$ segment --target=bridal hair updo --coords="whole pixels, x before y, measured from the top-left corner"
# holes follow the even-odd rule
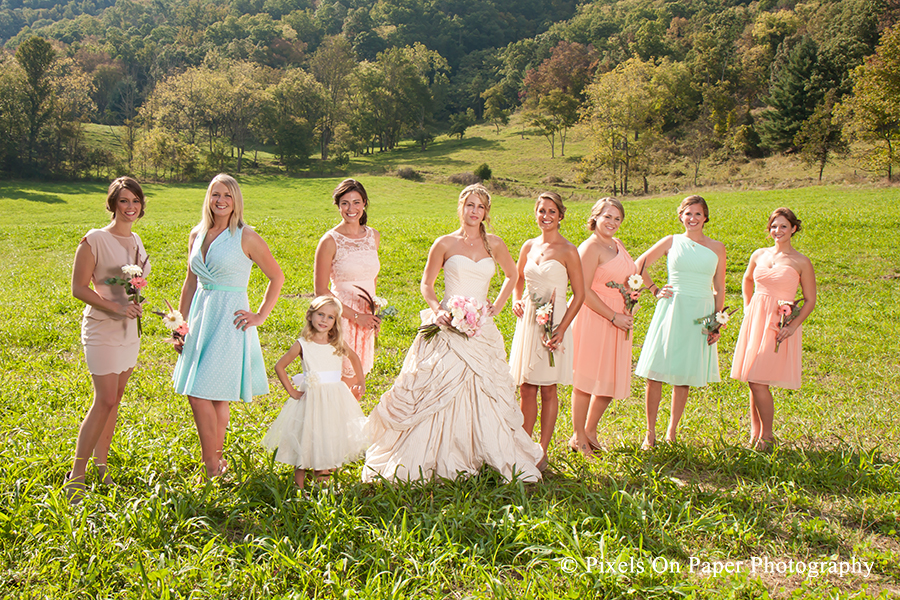
[[[111,213],[111,219],[115,219],[115,206],[123,189],[127,189],[137,197],[141,205],[141,209],[139,214],[139,218],[144,216],[146,201],[143,191],[139,183],[133,178],[126,176],[121,176],[109,184],[106,207],[107,211]]]
[[[593,206],[590,214],[587,220],[587,226],[590,231],[596,231],[596,224],[599,217],[608,206],[611,206],[617,209],[620,213],[623,222],[625,218],[625,211],[621,202],[617,199],[613,197],[605,197],[598,200]]]
[[[566,208],[560,195],[555,192],[547,191],[540,193],[536,200],[534,208],[535,212],[536,212],[541,200],[547,199],[553,202],[558,211],[560,223],[564,219]]]
[[[801,220],[797,218],[793,211],[786,207],[779,207],[772,212],[767,223],[767,230],[770,228],[776,217],[783,216],[790,224],[790,225],[796,228],[793,233],[799,233],[801,230]]]
[[[461,191],[459,195],[457,212],[461,222],[462,221],[463,209],[466,199],[473,194],[480,198],[485,207],[485,215],[479,226],[479,231],[485,248],[491,258],[494,258],[487,238],[486,229],[486,225],[489,225],[490,221],[491,196],[487,189],[480,183],[476,183],[468,186]]]
[[[335,206],[339,206],[341,198],[346,194],[352,191],[356,191],[361,195],[364,205],[364,209],[362,214],[359,219],[359,224],[364,226],[367,222],[367,209],[369,202],[366,190],[361,183],[354,179],[349,178],[342,181],[333,191],[333,202]]]

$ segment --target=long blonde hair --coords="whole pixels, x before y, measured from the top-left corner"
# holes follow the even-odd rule
[[[316,332],[311,322],[312,315],[318,310],[327,305],[333,306],[336,312],[336,316],[334,325],[328,332],[328,343],[334,347],[336,356],[346,356],[345,345],[343,339],[342,318],[341,320],[342,310],[341,304],[334,296],[322,295],[313,299],[306,313],[304,327],[301,333],[301,337],[307,341],[312,341],[312,336]]]
[[[201,214],[201,220],[193,230],[199,234],[204,234],[214,225],[214,215],[212,209],[211,195],[213,187],[216,183],[223,183],[231,194],[233,201],[233,210],[229,222],[229,230],[233,236],[237,229],[244,226],[243,213],[244,204],[242,194],[238,183],[232,176],[222,173],[220,173],[213,178],[208,186]]]
[[[457,212],[461,222],[462,221],[463,209],[466,199],[473,194],[479,197],[482,201],[485,207],[485,215],[479,226],[479,232],[486,250],[490,257],[493,258],[493,254],[490,247],[487,237],[486,226],[490,224],[491,196],[487,189],[480,183],[476,183],[468,186],[461,191],[459,195]]]

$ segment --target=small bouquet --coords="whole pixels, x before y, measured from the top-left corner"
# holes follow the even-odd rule
[[[541,326],[545,335],[550,339],[553,334],[553,316],[555,296],[555,290],[549,301],[545,303],[533,296],[532,299],[536,307],[535,312],[535,320],[537,324]],[[555,367],[555,358],[552,350],[548,348],[549,352],[549,363],[550,367]]]
[[[147,281],[143,276],[149,257],[140,264],[129,264],[122,267],[123,277],[110,277],[105,280],[106,285],[121,285],[125,287],[125,291],[130,301],[137,304],[141,304],[145,299],[140,291],[147,286]],[[138,336],[142,336],[142,328],[141,317],[137,317]],[[136,251],[135,259],[135,263],[139,263],[139,251]]]
[[[168,310],[167,314],[160,311],[151,311],[162,318],[164,326],[172,332],[171,343],[175,343],[180,340],[183,340],[189,331],[188,325],[179,311],[174,309],[168,301],[164,300]]]
[[[695,323],[703,326],[702,331],[703,335],[710,335],[715,333],[719,333],[720,329],[728,323],[731,316],[735,313],[737,309],[729,311],[729,307],[724,307],[722,311],[716,312],[701,318],[695,319]]]
[[[354,286],[361,291],[360,299],[367,305],[371,314],[381,318],[397,316],[398,312],[394,306],[389,306],[387,300],[378,296],[374,296],[361,286]]]
[[[794,301],[778,300],[778,313],[780,316],[779,331],[791,323],[799,314],[804,297]],[[781,342],[777,341],[776,340],[775,351],[777,354]]]
[[[451,296],[447,301],[447,309],[451,317],[450,331],[458,334],[467,339],[480,335],[482,327],[487,317],[488,304],[471,297]],[[440,331],[441,327],[435,323],[419,326],[418,331],[426,341],[430,341]]]
[[[614,281],[610,281],[606,283],[607,287],[618,289],[623,297],[626,313],[631,315],[634,307],[638,302],[641,291],[649,288],[643,287],[643,278],[638,274],[633,274],[627,278],[625,285]],[[631,330],[627,330],[625,340],[629,339]]]

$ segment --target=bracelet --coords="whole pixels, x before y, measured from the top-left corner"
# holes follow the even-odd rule
[[[355,312],[354,315],[354,321],[358,321],[358,319],[359,313]]]
[[[611,324],[614,324],[615,319],[617,315],[617,313],[614,313],[612,317],[609,320]]]

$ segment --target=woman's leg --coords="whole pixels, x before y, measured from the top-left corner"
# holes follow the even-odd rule
[[[216,444],[216,455],[219,460],[220,468],[220,474],[224,471],[227,466],[227,462],[223,459],[224,448],[224,444],[230,417],[230,403],[226,401],[215,401],[213,404],[216,411],[217,433]]]
[[[658,415],[659,404],[661,399],[662,382],[648,379],[646,383],[645,396],[645,403],[646,421],[647,429],[642,447],[643,449],[647,449],[656,445],[655,429]]]
[[[546,456],[551,442],[558,417],[559,407],[557,384],[552,385],[540,386],[541,398],[541,438],[540,443]]]
[[[218,416],[218,411],[214,405],[219,403],[209,400],[188,396],[198,434],[201,447],[201,458],[206,469],[206,477],[211,478],[217,476],[220,470],[220,452]]]
[[[534,428],[537,418],[537,395],[538,387],[524,382],[520,387],[520,407],[524,417],[523,428],[530,437],[533,433]]]
[[[118,375],[117,389],[116,393],[117,397],[116,402],[107,419],[107,422],[95,447],[93,452],[94,464],[98,471],[98,475],[103,483],[110,485],[114,483],[108,472],[108,456],[117,421],[118,407],[120,405],[124,395],[124,391],[133,369],[131,369]]]
[[[599,396],[593,395],[590,399],[590,405],[585,426],[585,431],[588,442],[594,448],[599,449],[598,430],[599,423],[606,410],[611,403],[613,397],[607,396]]]
[[[768,385],[755,383],[749,383],[753,406],[759,416],[760,426],[758,441],[762,443],[763,449],[774,440],[773,431],[772,431],[774,416],[774,400]]]
[[[751,448],[756,445],[760,437],[762,426],[759,413],[754,400],[753,384],[750,384],[749,389],[749,406],[750,428],[750,437],[749,444]]]
[[[572,421],[574,434],[569,443],[569,447],[574,450],[580,450],[584,454],[590,454],[590,448],[588,439],[586,433],[586,424],[588,417],[589,408],[591,401],[591,397],[588,393],[573,387],[571,403]]]
[[[73,466],[67,480],[67,487],[70,491],[69,496],[83,486],[87,464],[91,456],[98,453],[105,463],[115,425],[118,405],[121,400],[125,385],[133,369],[129,370],[120,374],[93,375],[94,395],[92,404],[81,425],[77,439]],[[70,487],[69,483],[77,484]],[[104,437],[108,433],[108,440]]]
[[[684,385],[673,386],[670,418],[667,430],[666,439],[667,442],[675,442],[677,437],[677,427],[682,416],[685,408],[689,393],[691,387]]]

